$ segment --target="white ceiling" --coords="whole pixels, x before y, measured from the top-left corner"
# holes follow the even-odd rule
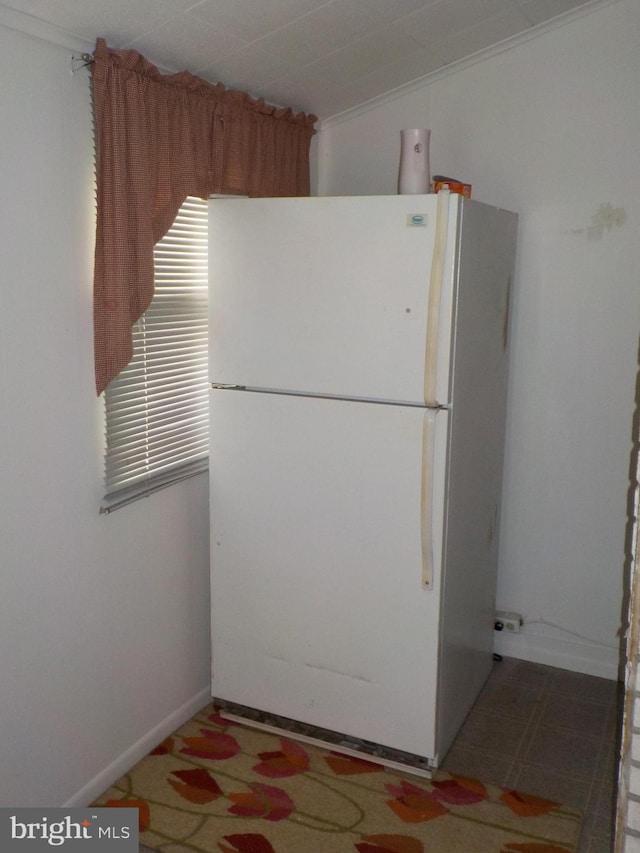
[[[271,103],[288,106],[327,118],[517,35],[582,6],[594,5],[602,0],[1,0],[0,4],[93,44],[99,35],[113,48],[134,48],[166,71],[187,70],[208,80],[246,91]]]

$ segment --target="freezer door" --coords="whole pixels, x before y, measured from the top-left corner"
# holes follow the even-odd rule
[[[424,404],[425,400],[425,364],[429,348],[431,367],[437,374],[437,390],[431,389],[429,403],[448,403],[452,289],[458,196],[444,206],[435,195],[410,196],[211,200],[209,230],[211,379],[216,383],[344,397]],[[441,226],[440,253],[434,255],[439,205]],[[438,289],[431,286],[432,272],[437,278]]]
[[[211,429],[212,656],[213,696],[427,757],[434,755],[445,467],[448,413],[409,407],[236,391],[213,391]],[[430,505],[433,512],[425,525],[422,515]],[[425,568],[431,566],[430,584],[425,584]]]

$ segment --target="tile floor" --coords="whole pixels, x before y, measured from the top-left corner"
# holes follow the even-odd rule
[[[468,775],[489,783],[516,787],[525,792],[557,799],[580,810],[585,817],[578,853],[611,853],[613,840],[616,764],[622,696],[620,685],[613,681],[513,659],[505,659],[494,664],[493,672],[443,763],[443,769]]]

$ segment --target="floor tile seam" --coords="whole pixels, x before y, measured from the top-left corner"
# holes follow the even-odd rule
[[[586,828],[589,834],[588,835],[589,840],[593,839],[595,841],[604,842],[608,842],[610,843],[613,839],[613,832],[604,830],[600,831],[592,827],[586,826]]]
[[[464,743],[458,745],[459,749],[473,754],[477,757],[488,761],[497,760],[512,763],[514,759],[510,756],[502,753],[499,753],[494,750],[487,749]],[[509,771],[510,773],[511,768],[510,766]]]
[[[603,734],[600,740],[600,745],[597,756],[596,761],[596,766],[598,766],[600,759],[604,757],[604,753],[605,749],[609,747],[611,739]]]
[[[563,698],[582,703],[604,707],[608,710],[612,707],[616,699],[615,695],[604,698],[587,694],[578,694],[570,692],[547,690],[546,693],[550,696],[557,698]]]
[[[603,750],[605,746],[604,737],[600,743],[599,749],[594,762],[594,770],[591,783],[591,789],[589,795],[589,802],[597,787],[597,796],[595,799],[595,814],[600,813],[600,805],[602,800],[604,789],[604,778],[602,773],[598,773],[597,769],[600,765],[600,760],[603,754]]]
[[[592,762],[590,771],[583,774],[579,771],[574,770],[570,773],[561,767],[550,766],[548,761],[540,762],[526,756],[528,750],[539,731],[540,727],[539,724],[528,743],[526,748],[522,754],[516,753],[516,759],[520,763],[538,771],[544,770],[555,775],[561,775],[574,781],[589,785],[589,792],[588,799],[591,797],[595,778],[597,774],[595,768],[598,762]]]
[[[507,683],[505,679],[505,681],[498,682],[501,688],[506,687],[512,689],[515,696],[521,699],[525,690],[527,694],[526,700],[530,703],[531,707],[529,711],[513,713],[509,711],[509,705],[500,700],[498,696],[492,696],[489,694],[481,698],[479,704],[474,707],[478,710],[483,711],[482,704],[492,709],[488,712],[493,715],[497,714],[511,719],[522,720],[529,718],[538,711],[540,706],[546,701],[546,692],[543,690],[535,690],[516,682]],[[490,691],[495,689],[495,683],[490,686]]]
[[[537,701],[548,693],[546,690],[541,688],[540,689],[516,682],[505,679],[495,681],[487,684],[483,692],[479,697],[481,701],[491,701],[494,697],[490,694],[508,691],[517,696],[525,696],[533,701]]]
[[[591,783],[589,793],[587,800],[587,807],[592,803],[592,797],[595,804],[590,810],[590,814],[594,819],[598,817],[604,817],[604,813],[599,809],[602,795],[602,787],[598,784],[596,779],[594,778]],[[596,795],[594,798],[594,792]]]
[[[546,722],[541,719],[538,726],[552,731],[559,734],[572,734],[584,739],[597,742],[600,747],[603,741],[608,741],[604,731],[600,733],[586,732],[578,728],[569,726],[565,726],[555,723]]]
[[[508,684],[520,689],[526,689],[540,693],[544,693],[548,692],[548,682],[549,676],[545,676],[544,679],[540,679],[540,684],[533,684],[530,679],[522,678],[517,678],[507,675],[499,675],[492,679],[492,683],[501,685]]]
[[[607,703],[610,701],[612,696],[616,694],[618,689],[616,681],[605,679],[606,684],[594,683],[589,684],[585,683],[584,679],[589,679],[588,675],[582,675],[579,673],[572,673],[577,677],[573,678],[571,676],[561,679],[556,679],[550,678],[546,688],[551,693],[557,693],[570,696],[579,696],[585,699],[593,698],[593,701]]]
[[[611,796],[617,797],[618,781],[617,775],[613,774],[609,778],[609,774],[601,775],[594,777],[594,785],[598,784],[598,794],[595,809],[596,814],[604,814],[609,812],[609,806],[605,805]]]
[[[522,733],[515,753],[514,760],[521,758],[524,753],[524,744],[528,747],[537,733],[540,725],[540,721],[546,708],[548,701],[548,697],[540,703],[537,715],[533,714],[531,718],[525,726]]]
[[[528,713],[510,713],[504,710],[504,706],[497,705],[489,705],[488,702],[486,707],[481,706],[475,706],[467,717],[467,721],[475,716],[512,722],[519,723],[523,725],[527,723],[537,711],[537,708],[533,709]]]
[[[515,780],[517,779],[517,774],[514,775],[514,771],[516,766],[516,761],[515,757],[508,759],[509,763],[508,770],[506,776],[506,784],[502,787],[516,788]]]
[[[577,784],[588,785],[591,791],[593,780],[591,774],[583,775],[578,771],[574,771],[568,772],[559,767],[553,767],[544,762],[538,763],[529,759],[523,759],[516,762],[523,772],[534,771],[538,772],[543,771],[549,775]]]
[[[567,768],[560,763],[556,765],[551,764],[547,761],[541,761],[534,758],[525,758],[521,757],[516,759],[517,763],[526,769],[534,770],[538,771],[543,770],[552,775],[558,776],[571,781],[584,783],[589,782],[594,778],[594,774],[590,771],[584,772],[578,767]]]
[[[473,709],[477,715],[481,715],[490,719],[518,724],[524,726],[529,723],[536,714],[538,709],[532,709],[528,714],[511,713],[500,710],[489,708],[486,709],[480,708]]]
[[[516,759],[513,759],[507,776],[508,786],[520,791],[525,791],[527,787],[526,779],[521,785],[520,776],[521,778],[522,769],[521,765],[516,762]]]
[[[500,661],[496,661],[492,669],[491,675],[498,675],[502,677],[509,677],[515,680],[522,680],[534,676],[540,678],[548,679],[555,674],[555,668],[545,664],[527,660],[505,656]]]
[[[578,702],[600,707],[605,708],[609,711],[611,707],[611,698],[601,699],[587,695],[580,695],[576,696],[575,693],[555,691],[548,691],[548,695],[555,698],[570,700],[573,702],[579,701]]]
[[[616,771],[619,763],[619,746],[605,735],[602,739],[595,766],[598,770],[601,776],[605,777],[609,775],[609,770]]]
[[[530,758],[521,758],[515,760],[526,769],[539,772],[544,771],[551,775],[560,776],[565,779],[578,783],[589,785],[589,797],[591,797],[594,787],[599,784],[599,777],[596,777],[593,772],[583,772],[579,769],[574,768],[569,772],[561,766],[555,766],[543,761],[539,762]]]
[[[592,840],[599,843],[605,843],[610,844],[613,840],[612,836],[607,834],[599,834],[591,834],[589,838],[589,843]],[[592,847],[587,848],[578,848],[577,853],[582,853],[583,849],[584,849],[584,853],[591,853]]]
[[[602,828],[602,816],[587,807],[583,815],[583,826],[588,829],[594,836],[603,835],[609,835],[611,830]]]
[[[504,784],[500,787],[515,787],[511,781],[513,774],[517,752],[519,748],[519,743],[513,755],[505,753],[500,753],[493,750],[485,752],[481,751],[491,758],[499,759],[506,763],[507,767]],[[522,718],[516,716],[503,714],[501,719],[507,719],[520,725],[524,724]]]
[[[558,682],[579,682],[584,685],[586,683],[603,688],[615,685],[618,681],[617,676],[614,678],[581,671],[569,668],[548,667],[550,678]]]
[[[543,772],[545,778],[568,784],[575,788],[585,789],[580,804],[570,806],[575,810],[579,811],[585,819],[588,812],[591,793],[591,783],[589,779],[578,775],[566,773],[558,769],[550,768],[543,764],[531,765],[524,762],[516,762],[514,769],[517,773],[518,788],[522,790],[527,790],[527,779],[530,779],[532,774],[538,775]],[[568,801],[566,795],[563,800]]]
[[[596,809],[596,814],[610,817],[613,813],[614,817],[617,806],[618,792],[617,783],[612,789],[605,790],[605,786],[601,786]]]
[[[620,734],[619,729],[621,725],[625,703],[625,697],[619,695],[617,690],[612,697],[608,710],[607,717],[607,726],[613,725],[616,736]]]

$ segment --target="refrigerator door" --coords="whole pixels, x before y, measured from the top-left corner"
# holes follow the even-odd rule
[[[211,414],[211,499],[213,696],[427,757],[434,756],[435,742],[439,616],[448,412],[415,407],[252,392],[213,390]]]
[[[459,196],[441,195],[212,200],[210,204],[209,258],[210,270],[210,358],[212,383],[358,399],[389,400],[423,405],[446,404],[449,398],[449,363],[455,246]],[[425,396],[426,374],[435,374],[428,400]]]

